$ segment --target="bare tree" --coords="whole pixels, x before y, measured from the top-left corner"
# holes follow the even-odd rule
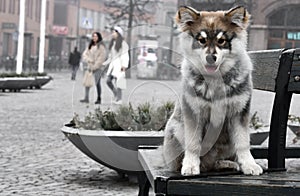
[[[120,21],[128,20],[128,25],[130,21],[130,19],[132,24],[138,24],[142,22],[149,22],[152,18],[155,13],[156,9],[155,8],[158,4],[159,0],[123,0],[119,1],[115,0],[106,0],[105,3],[107,13],[109,13],[109,18],[111,21],[111,25],[114,25],[120,23]]]
[[[149,23],[153,18],[159,4],[160,0],[106,0],[105,3],[107,13],[109,13],[110,25],[113,26],[120,23],[120,21],[127,21],[127,28],[128,30],[127,39],[129,46],[131,43],[131,30],[134,25],[136,25],[140,24],[144,22]]]

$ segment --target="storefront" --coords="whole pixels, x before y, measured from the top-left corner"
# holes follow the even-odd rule
[[[300,14],[299,9],[300,11],[300,5],[291,5],[278,9],[270,14],[268,18],[269,19],[268,24],[269,32],[268,45],[268,49],[285,48],[291,48],[300,47]]]
[[[16,54],[16,42],[18,34],[17,31],[17,27],[16,23],[4,22],[1,23],[2,38],[3,36],[2,43],[2,52],[1,56],[15,56]]]

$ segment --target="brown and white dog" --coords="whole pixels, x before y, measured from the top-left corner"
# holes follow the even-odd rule
[[[217,170],[223,168],[230,168],[241,170],[244,174],[255,175],[260,175],[264,171],[255,161],[250,152],[250,135],[248,127],[250,105],[252,90],[252,64],[246,50],[247,44],[247,29],[250,16],[245,7],[236,7],[227,11],[205,12],[200,12],[190,7],[182,7],[178,10],[175,20],[182,31],[180,41],[183,56],[182,67],[182,89],[181,100],[176,104],[174,112],[168,122],[166,127],[163,148],[165,160],[173,170],[181,169],[181,175],[196,175],[203,171]]]

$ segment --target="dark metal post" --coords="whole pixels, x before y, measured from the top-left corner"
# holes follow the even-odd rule
[[[276,91],[273,107],[271,121],[270,132],[269,137],[268,160],[268,169],[285,169],[285,157],[286,137],[287,123],[292,93],[288,91],[288,86],[290,74],[291,67],[293,62],[294,50],[288,50],[283,52],[280,58],[280,63],[278,73],[276,80],[275,93]]]
[[[140,171],[139,173],[138,171],[138,178],[139,188],[139,192],[138,196],[147,196],[149,195],[150,183],[147,177],[145,172],[144,171]]]

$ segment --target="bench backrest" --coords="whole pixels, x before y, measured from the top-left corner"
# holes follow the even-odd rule
[[[252,51],[248,52],[249,55],[253,64],[253,71],[252,75],[253,79],[253,85],[255,89],[270,91],[274,92],[275,90],[275,82],[277,75],[280,61],[279,58],[282,52],[282,49],[278,49],[276,50],[272,50]]]
[[[287,50],[273,50],[249,52],[251,58],[254,66],[253,77],[254,88],[258,89],[271,91],[275,92],[275,98],[274,98],[269,136],[268,159],[268,168],[285,168],[286,144],[286,136],[287,124],[291,100],[293,93],[300,93],[300,49],[289,49]],[[295,157],[300,152],[300,148],[294,152]]]
[[[300,49],[291,49],[287,50],[281,49],[277,49],[275,50],[270,50],[252,51],[248,52],[249,55],[253,64],[254,69],[252,74],[253,78],[253,84],[255,89],[270,91],[274,92],[276,91],[275,87],[277,82],[282,82],[282,78],[289,77],[288,86],[288,91],[295,93],[300,93]],[[282,70],[280,74],[278,74],[279,70]],[[280,63],[282,64],[280,68]]]

